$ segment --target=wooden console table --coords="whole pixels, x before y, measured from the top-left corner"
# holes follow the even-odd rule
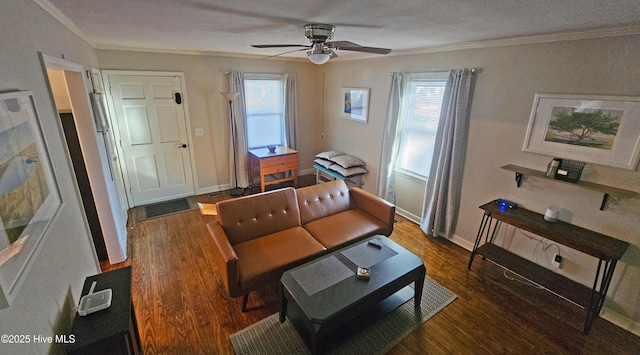
[[[273,153],[269,152],[267,148],[253,149],[249,151],[250,175],[250,182],[253,183],[255,170],[258,167],[261,186],[261,191],[264,192],[266,186],[286,181],[293,181],[295,186],[297,186],[297,180],[299,164],[298,151],[279,145]],[[278,173],[285,173],[291,170],[291,176],[280,178],[272,175]],[[270,176],[274,179],[268,180],[264,179],[266,176]]]
[[[558,295],[575,303],[585,309],[586,317],[583,331],[587,334],[593,321],[600,314],[617,262],[628,248],[629,243],[586,229],[561,221],[554,223],[546,222],[543,215],[519,207],[515,209],[504,209],[497,205],[494,200],[481,206],[484,212],[469,262],[468,266],[470,270],[476,253]],[[498,226],[502,222],[509,224],[547,239],[551,240],[599,259],[593,286],[591,289],[583,285],[521,257],[493,244]],[[483,233],[486,241],[480,246]]]

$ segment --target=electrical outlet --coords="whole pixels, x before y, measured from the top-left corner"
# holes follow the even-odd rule
[[[554,256],[552,260],[552,265],[556,268],[561,268],[562,262],[563,259],[561,255],[557,254],[554,254]]]

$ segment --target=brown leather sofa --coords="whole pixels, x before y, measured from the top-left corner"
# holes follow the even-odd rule
[[[279,279],[284,271],[347,245],[377,234],[389,236],[393,230],[395,206],[359,188],[349,189],[342,179],[297,189],[288,188],[217,202],[218,220],[206,225],[214,241],[214,260],[226,289],[231,297],[243,297],[242,311],[245,311],[249,292]]]

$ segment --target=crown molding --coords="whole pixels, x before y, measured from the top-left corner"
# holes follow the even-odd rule
[[[575,32],[570,32],[544,35],[540,35],[510,38],[469,42],[448,45],[432,46],[412,49],[392,51],[391,55],[413,55],[473,49],[478,49],[496,47],[519,45],[545,43],[563,41],[567,41],[613,37],[640,34],[640,25],[629,26],[603,29],[598,29]]]
[[[160,49],[150,48],[129,47],[125,46],[103,45],[99,44],[93,47],[97,50],[106,50],[127,51],[151,53],[185,55],[208,56],[253,59],[266,59],[264,55],[260,55],[241,53],[227,52],[205,51],[183,50]],[[280,60],[295,61],[308,62],[307,57],[269,57],[268,60]]]
[[[91,46],[95,48],[96,44],[81,30],[67,17],[56,7],[51,3],[47,0],[30,0],[37,5],[71,31]]]

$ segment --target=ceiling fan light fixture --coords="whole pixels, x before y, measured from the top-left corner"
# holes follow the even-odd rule
[[[313,63],[317,65],[321,65],[327,63],[330,58],[330,53],[309,53],[308,56],[309,60]]]
[[[326,63],[331,57],[331,51],[325,48],[324,43],[314,43],[312,48],[313,49],[307,52],[308,57],[311,62],[317,65],[321,65]]]

